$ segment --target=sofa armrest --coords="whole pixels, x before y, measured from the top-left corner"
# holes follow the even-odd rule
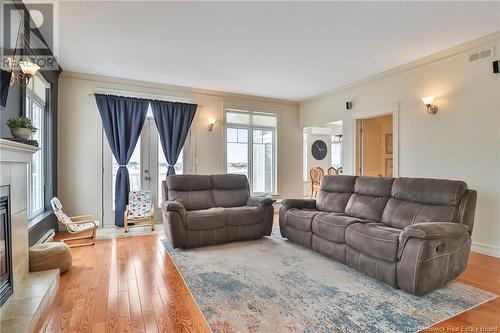
[[[250,197],[247,201],[247,205],[250,206],[259,207],[272,206],[272,205],[274,201],[272,198],[262,197]]]
[[[169,236],[172,241],[172,246],[175,248],[181,247],[185,247],[187,243],[187,230],[185,225],[186,223],[186,211],[183,205],[177,202],[171,201],[163,201],[161,207],[162,205],[162,215],[165,232]]]
[[[177,212],[184,216],[186,215],[186,211],[184,206],[181,203],[173,201],[163,201],[162,204],[162,209],[167,210],[165,211]]]
[[[428,222],[426,223],[418,223],[410,225],[404,228],[400,236],[400,240],[402,238],[414,237],[424,239],[431,239],[451,237],[464,233],[468,233],[469,227],[466,225],[460,223],[446,222]]]
[[[399,239],[397,274],[398,287],[414,295],[423,295],[442,286],[455,278],[466,269],[471,243],[471,238],[468,231],[468,226],[460,223],[440,222],[430,222],[413,224],[403,229]]]
[[[287,210],[292,208],[305,209],[315,209],[316,207],[316,200],[314,199],[286,199],[282,201],[281,202],[282,206]]]
[[[404,228],[399,237],[399,242],[398,257],[402,257],[401,256],[406,244],[410,238],[416,238],[424,240],[429,240],[451,238],[458,238],[462,235],[469,232],[469,226],[460,223],[446,222],[427,222],[425,223],[418,223],[410,225]]]

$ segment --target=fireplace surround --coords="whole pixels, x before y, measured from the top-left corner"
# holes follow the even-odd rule
[[[10,255],[4,258],[10,258],[10,262],[0,262],[3,281],[11,282],[5,285],[2,299],[5,303],[0,306],[0,332],[18,333],[29,333],[34,332],[39,319],[43,317],[53,299],[59,283],[59,269],[36,272],[29,272],[29,238],[27,210],[28,204],[28,166],[32,159],[32,155],[40,148],[0,138],[0,196],[2,203],[0,207],[2,226],[7,225],[8,227],[0,230],[1,237],[9,241],[9,237],[4,237],[4,231],[10,233],[10,246],[6,246],[10,251]],[[9,271],[9,276],[3,273]],[[11,293],[10,298],[6,296]]]
[[[9,184],[4,186],[0,186],[0,306],[2,306],[13,292],[12,254],[12,244],[11,227],[10,223],[11,219],[10,212],[10,188]]]

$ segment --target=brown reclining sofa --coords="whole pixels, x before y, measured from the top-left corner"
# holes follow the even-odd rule
[[[455,278],[465,270],[471,245],[471,234],[473,226],[477,192],[467,189],[465,182],[448,180],[415,178],[394,178],[343,176],[325,176],[321,183],[320,192],[316,200],[310,199],[288,199],[283,201],[279,219],[281,235],[290,241],[303,245],[390,285],[415,295],[423,295],[444,285]]]
[[[271,234],[273,221],[273,202],[270,198],[256,197],[250,197],[249,184],[246,175],[230,174],[220,175],[188,175],[168,176],[162,184],[163,196],[162,211],[165,230],[171,237],[174,248],[190,248],[224,243],[232,241],[236,241],[256,239]]]

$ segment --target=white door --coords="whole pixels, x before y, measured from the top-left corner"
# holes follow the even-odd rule
[[[161,146],[157,129],[152,115],[149,112],[139,139],[131,158],[127,166],[128,168],[130,180],[130,190],[146,190],[152,192],[153,201],[155,204],[155,219],[160,222],[161,218],[161,204],[162,198],[161,183],[166,177],[168,165],[164,156]],[[108,144],[103,134],[103,222],[104,226],[114,226],[114,203],[115,179],[118,168],[118,164],[112,154]],[[176,174],[183,174],[183,149],[175,166]]]

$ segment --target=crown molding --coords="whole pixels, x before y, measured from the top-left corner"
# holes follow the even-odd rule
[[[313,103],[323,99],[343,93],[384,79],[420,68],[424,66],[438,62],[454,56],[482,48],[488,45],[495,44],[500,42],[500,31],[496,32],[441,51],[394,68],[354,82],[335,89],[324,93],[301,101],[300,105]]]
[[[142,89],[156,90],[157,94],[172,93],[183,94],[183,97],[189,97],[194,94],[215,97],[227,98],[229,100],[233,99],[264,102],[277,105],[285,105],[297,107],[300,107],[300,102],[296,101],[267,97],[251,95],[233,93],[221,91],[173,85],[135,80],[122,78],[74,72],[68,71],[63,71],[59,78],[91,81],[103,84],[117,84],[130,87],[131,90]]]

